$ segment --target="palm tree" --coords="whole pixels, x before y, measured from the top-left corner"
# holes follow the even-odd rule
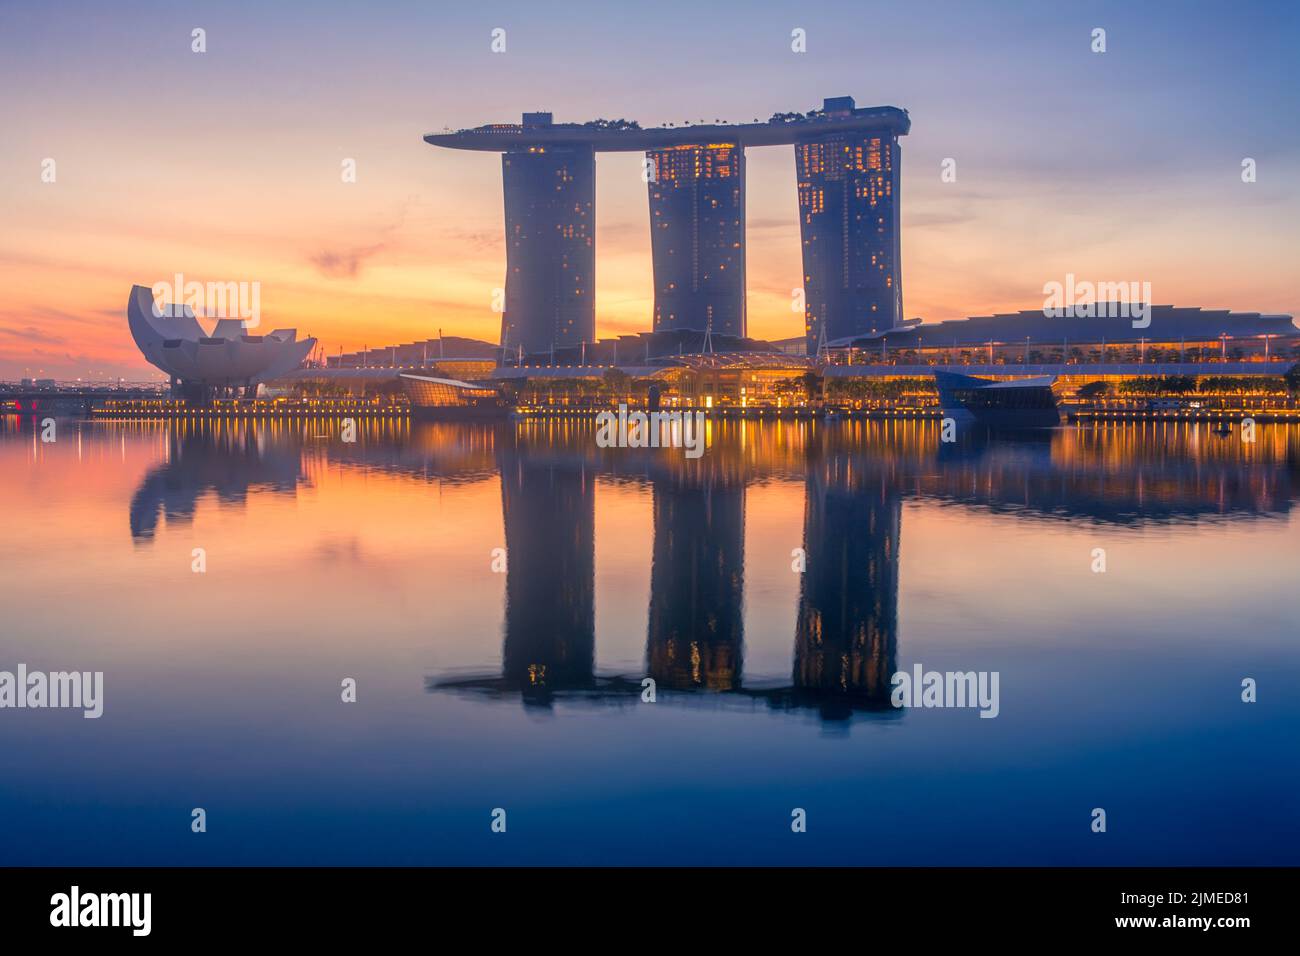
[[[807,395],[808,401],[816,401],[822,398],[824,394],[825,381],[823,376],[813,371],[809,371],[802,376],[800,381]]]
[[[610,392],[611,396],[617,398],[626,395],[631,377],[622,370],[615,367],[609,367],[603,374],[603,386]]]
[[[1287,392],[1293,396],[1300,395],[1300,362],[1296,362],[1285,374],[1283,378]]]

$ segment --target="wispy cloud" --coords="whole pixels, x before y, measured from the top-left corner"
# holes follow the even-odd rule
[[[389,243],[385,241],[361,247],[345,249],[324,250],[309,256],[309,261],[324,275],[331,278],[355,278],[359,273],[364,262],[383,252],[389,247]]]
[[[64,337],[44,332],[31,325],[20,328],[6,328],[0,327],[0,336],[19,341],[52,345],[63,344],[67,341]]]

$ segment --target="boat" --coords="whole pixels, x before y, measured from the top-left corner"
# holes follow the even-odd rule
[[[1056,376],[1038,376],[1006,381],[1000,381],[936,370],[934,377],[944,415],[959,421],[993,426],[1027,428],[1053,427],[1060,424],[1061,416],[1055,391]]]

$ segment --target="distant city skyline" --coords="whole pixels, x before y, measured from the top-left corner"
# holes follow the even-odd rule
[[[550,109],[558,122],[624,117],[646,125],[763,120],[775,112],[806,111],[837,95],[909,109],[914,127],[902,143],[901,221],[905,316],[933,321],[1038,307],[1044,284],[1071,273],[1101,280],[1150,282],[1156,303],[1300,314],[1294,259],[1300,225],[1300,133],[1291,120],[1300,105],[1293,77],[1300,13],[1285,3],[1089,4],[925,4],[876,9],[838,2],[798,11],[762,2],[727,11],[668,1],[654,20],[634,24],[594,2],[566,6],[564,17],[524,4],[363,11],[340,4],[174,8],[162,3],[66,4],[58,16],[13,5],[0,9],[0,87],[7,123],[0,149],[0,283],[0,377],[157,378],[123,330],[123,301],[130,287],[172,277],[261,283],[263,330],[291,328],[320,339],[327,355],[447,334],[497,341],[502,324],[492,298],[506,283],[501,166],[487,156],[430,149],[421,136]],[[747,327],[751,336],[775,340],[804,334],[791,291],[802,286],[798,199],[789,148],[753,148],[745,156]],[[596,185],[594,323],[597,337],[650,330],[655,309],[648,205],[640,153],[600,155]],[[1106,53],[1091,52],[1093,29],[1106,29]],[[791,51],[794,29],[805,30],[807,53]],[[495,28],[505,29],[505,53],[491,52]],[[207,52],[191,52],[195,28],[203,28]],[[1256,182],[1241,180],[1246,158],[1256,162]],[[955,182],[940,178],[947,159],[955,161]]]

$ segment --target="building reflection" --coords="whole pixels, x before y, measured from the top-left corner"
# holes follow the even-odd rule
[[[211,492],[224,504],[244,505],[251,490],[293,495],[305,477],[300,445],[295,441],[267,440],[266,434],[245,423],[228,423],[219,421],[171,422],[164,436],[166,448],[164,463],[149,470],[132,496],[128,511],[131,536],[139,542],[153,539],[162,514],[170,522],[192,522],[200,499]]]
[[[1186,423],[1066,429],[1032,435],[969,434],[947,445],[932,422],[850,422],[788,425],[719,424],[713,446],[697,461],[664,449],[600,449],[582,424],[363,428],[356,443],[341,443],[325,423],[288,427],[264,423],[171,423],[164,428],[165,462],[148,472],[129,502],[131,535],[149,541],[162,519],[189,521],[205,495],[239,504],[255,493],[293,494],[327,468],[367,469],[423,483],[499,481],[507,561],[501,666],[479,676],[429,679],[429,689],[464,691],[548,708],[560,696],[612,704],[636,704],[645,678],[654,679],[659,702],[676,705],[736,706],[806,713],[828,724],[897,714],[888,699],[899,655],[899,553],[904,500],[981,511],[1019,522],[1082,521],[1129,528],[1203,522],[1285,521],[1300,488],[1300,428],[1261,428],[1253,444]],[[746,674],[745,527],[749,483],[797,479],[804,485],[803,550],[788,671]],[[649,584],[643,669],[613,675],[596,673],[595,596],[596,479],[645,489],[650,512]],[[751,619],[750,630],[771,633]]]
[[[541,455],[508,439],[498,446],[502,493],[502,509],[508,558],[503,653],[503,677],[509,687],[517,688],[527,700],[546,703],[556,690],[589,688],[593,685],[595,652],[594,609],[594,478],[580,456]]]
[[[654,534],[647,636],[647,672],[660,687],[675,690],[733,691],[739,689],[743,667],[744,485],[729,469],[705,458],[688,468],[665,468],[652,481]]]
[[[461,485],[496,479],[500,469],[495,453],[496,430],[481,425],[411,424],[405,420],[363,419],[355,422],[350,441],[343,440],[341,420],[328,418],[289,420],[232,420],[193,418],[172,420],[162,425],[163,463],[147,471],[128,505],[131,537],[144,542],[154,537],[163,514],[170,521],[192,521],[201,499],[211,493],[223,504],[244,504],[251,493],[266,492],[293,495],[301,485],[310,486],[325,467],[336,466],[358,471],[398,475],[441,484]]]
[[[506,546],[508,555],[502,672],[506,687],[516,689],[530,702],[547,703],[556,691],[594,687],[595,634],[594,615],[594,476],[581,456],[537,454],[528,446],[506,439],[498,447]]]
[[[1149,424],[1012,433],[974,431],[952,445],[940,445],[935,455],[938,468],[918,469],[907,494],[990,512],[1040,520],[1090,521],[1107,525],[1139,526],[1267,519],[1288,513],[1299,487],[1294,429],[1265,429],[1254,444],[1216,435],[1205,424],[1155,423]]]
[[[396,422],[359,422],[354,443],[343,442],[328,424],[314,435],[319,439],[314,457],[317,461],[368,472],[402,476],[417,480],[449,485],[463,485],[496,479],[499,469],[496,452],[497,429],[490,425],[475,423],[412,422],[404,419]]]
[[[801,577],[794,651],[792,686],[784,698],[787,706],[816,706],[824,719],[844,719],[857,710],[889,710],[890,677],[895,670],[897,652],[898,578],[901,499],[889,471],[841,448],[826,448],[824,439],[813,445],[806,482],[804,548],[807,567]]]
[[[806,495],[804,546],[807,564],[802,578],[790,681],[744,681],[744,551],[745,485],[755,458],[737,452],[741,443],[695,462],[653,451],[622,456],[587,451],[582,434],[548,430],[513,444],[500,457],[508,557],[504,659],[500,674],[429,680],[429,687],[549,704],[557,694],[606,704],[634,702],[643,693],[642,677],[654,679],[658,700],[674,704],[695,701],[807,711],[831,723],[859,715],[897,715],[887,704],[897,648],[898,552],[901,500],[888,469],[861,466],[856,452],[802,435],[796,455],[804,460]],[[653,531],[644,674],[599,675],[594,674],[594,478],[607,471],[623,480],[638,474],[650,490]],[[789,469],[789,455],[779,455],[782,470]]]
[[[1267,432],[1255,448],[1217,441],[1204,429],[1171,426],[1166,434],[1144,434],[1128,426],[1116,434],[1081,429],[1031,434],[968,434],[954,446],[941,443],[936,423],[859,421],[833,425],[719,425],[716,445],[698,462],[662,450],[598,450],[582,425],[524,426],[516,433],[529,439],[499,456],[510,558],[504,663],[500,674],[458,680],[429,679],[429,689],[460,689],[549,703],[559,694],[608,705],[637,702],[645,676],[654,679],[660,703],[754,706],[813,715],[828,725],[900,714],[888,702],[898,658],[899,553],[904,499],[928,500],[1039,521],[1086,520],[1119,525],[1274,518],[1289,512],[1297,487],[1296,429]],[[800,579],[789,681],[744,673],[744,558],[746,487],[750,482],[801,474],[805,490],[803,546],[806,565]],[[598,476],[643,483],[650,493],[653,530],[644,674],[594,674],[592,484]]]

